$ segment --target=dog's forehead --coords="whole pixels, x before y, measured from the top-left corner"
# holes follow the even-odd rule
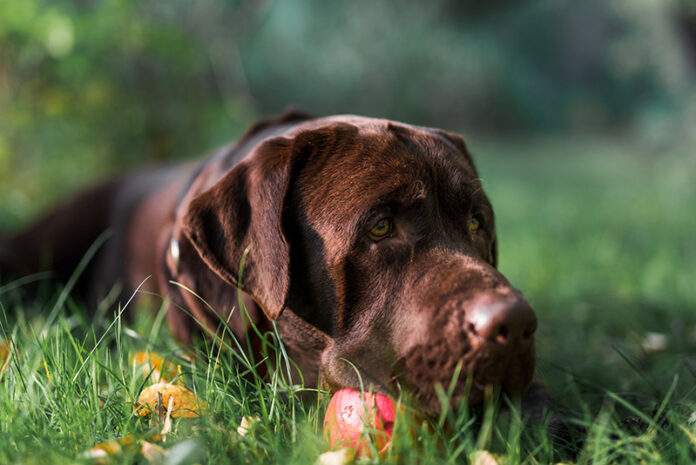
[[[348,115],[325,118],[310,123],[304,130],[351,127],[351,131],[344,131],[344,140],[334,140],[306,166],[301,182],[305,208],[311,212],[311,217],[338,227],[346,225],[363,211],[373,206],[395,191],[400,191],[410,195],[422,195],[437,189],[445,189],[454,194],[465,195],[472,185],[478,183],[477,176],[468,156],[434,130],[395,122],[390,120],[369,118]]]

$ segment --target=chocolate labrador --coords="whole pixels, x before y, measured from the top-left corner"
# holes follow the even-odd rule
[[[87,291],[95,303],[120,282],[128,292],[140,285],[165,297],[170,304],[166,318],[177,339],[188,344],[201,326],[215,331],[224,320],[239,338],[246,336],[250,319],[260,326],[276,321],[286,347],[310,386],[320,378],[332,389],[366,383],[388,391],[398,385],[409,390],[425,410],[433,412],[439,408],[435,385],[449,386],[455,372],[462,371],[453,395],[478,405],[487,385],[498,385],[512,395],[523,394],[533,380],[535,313],[523,297],[496,268],[496,234],[493,210],[462,137],[443,130],[351,115],[315,118],[291,111],[279,118],[256,124],[237,142],[201,162],[162,169],[143,170],[83,192],[24,231],[0,240],[0,273],[6,276],[53,268],[58,278],[66,279],[94,240],[108,228],[112,235],[101,248],[87,274]],[[248,319],[236,310],[238,288],[248,308]]]

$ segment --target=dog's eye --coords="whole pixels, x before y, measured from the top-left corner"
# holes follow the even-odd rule
[[[382,218],[373,225],[368,232],[369,238],[374,241],[378,241],[387,237],[392,233],[394,225],[392,218]]]
[[[467,225],[468,231],[471,233],[476,233],[480,228],[481,224],[479,220],[475,217],[472,217],[468,220]]]

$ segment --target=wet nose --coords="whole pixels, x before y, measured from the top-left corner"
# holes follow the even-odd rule
[[[474,303],[467,313],[466,319],[467,331],[470,335],[503,345],[515,342],[522,342],[531,341],[537,325],[536,317],[531,307],[523,298],[516,296],[499,298],[488,296]]]

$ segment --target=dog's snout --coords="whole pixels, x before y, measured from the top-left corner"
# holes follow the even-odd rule
[[[466,319],[467,331],[470,335],[487,341],[505,345],[513,342],[520,342],[531,341],[537,325],[536,317],[530,305],[521,297],[503,298],[495,298],[490,296],[478,300],[467,312]]]

